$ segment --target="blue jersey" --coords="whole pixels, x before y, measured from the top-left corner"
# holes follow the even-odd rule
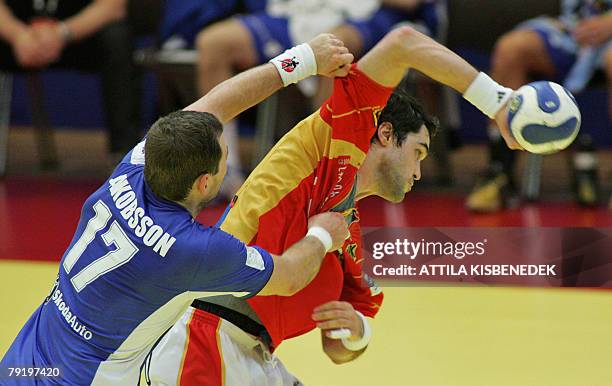
[[[249,297],[260,291],[268,281],[273,269],[273,261],[269,253],[259,247],[248,247],[232,236],[216,228],[206,227],[196,222],[184,207],[155,196],[144,181],[144,141],[128,154],[106,182],[86,200],[73,241],[61,260],[57,282],[48,297],[29,319],[0,363],[0,384],[122,385],[137,384],[144,359],[158,340],[178,319],[195,298],[224,294]],[[60,377],[24,378],[9,377],[9,368],[58,368]]]

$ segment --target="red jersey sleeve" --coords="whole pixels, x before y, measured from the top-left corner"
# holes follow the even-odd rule
[[[375,131],[379,114],[384,107],[393,89],[380,85],[371,79],[353,63],[348,76],[335,78],[332,96],[324,103],[320,110],[320,117],[333,128],[332,138],[343,140],[356,144],[362,151],[367,152],[370,140]]]

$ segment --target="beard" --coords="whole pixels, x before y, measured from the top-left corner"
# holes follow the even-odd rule
[[[398,203],[402,201],[406,193],[405,185],[406,187],[405,179],[397,168],[398,163],[391,160],[385,155],[380,162],[377,175],[377,182],[380,196],[386,200],[394,203]]]

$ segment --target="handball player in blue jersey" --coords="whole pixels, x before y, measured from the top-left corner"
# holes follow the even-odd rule
[[[193,219],[217,193],[226,171],[227,150],[221,125],[282,87],[311,75],[342,76],[347,74],[353,57],[338,39],[326,33],[279,56],[276,61],[255,68],[226,81],[186,109],[161,118],[154,124],[144,140],[127,154],[106,182],[85,201],[73,240],[61,260],[57,281],[47,297],[26,323],[0,363],[0,385],[58,384],[63,385],[133,385],[138,383],[144,360],[160,338],[178,319],[195,298],[224,294],[245,297],[256,295],[292,295],[307,285],[317,272],[326,251],[340,248],[349,231],[341,213],[326,213],[312,217],[305,237],[277,257],[256,246],[250,247],[217,228],[204,227]],[[291,53],[299,53],[299,62]]]

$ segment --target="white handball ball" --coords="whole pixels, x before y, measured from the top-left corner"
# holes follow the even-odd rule
[[[523,86],[514,93],[509,103],[508,123],[514,139],[527,151],[538,154],[550,154],[567,148],[575,139],[579,131],[581,123],[581,115],[574,96],[566,89],[557,83],[546,81],[537,81]]]

